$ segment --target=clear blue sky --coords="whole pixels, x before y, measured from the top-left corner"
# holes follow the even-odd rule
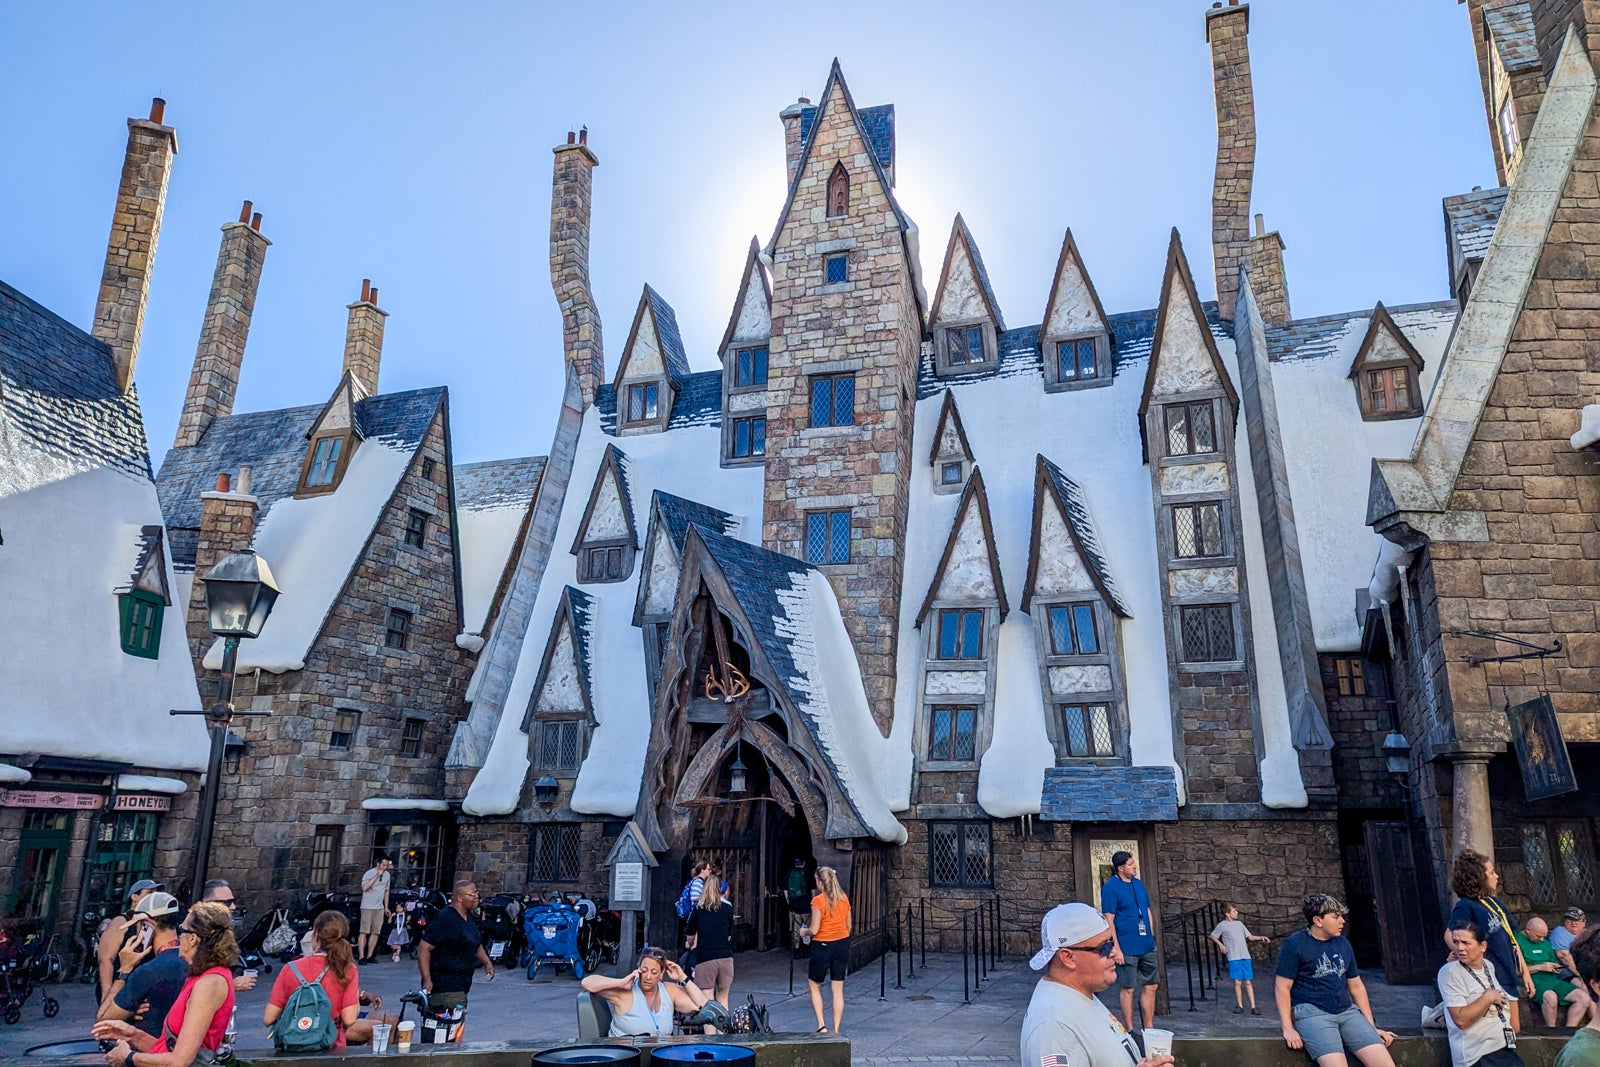
[[[1203,3],[1180,0],[1036,3],[855,3],[825,7],[766,4],[269,4],[0,4],[0,79],[7,102],[7,165],[0,169],[0,277],[80,325],[90,321],[129,117],[161,94],[179,138],[137,377],[156,463],[172,442],[223,225],[251,198],[271,241],[235,410],[323,402],[340,373],[346,306],[371,276],[389,312],[382,390],[448,385],[457,462],[547,451],[560,392],[561,332],[546,262],[551,147],[585,122],[597,157],[592,267],[612,373],[645,281],[674,303],[693,365],[713,368],[750,235],[770,236],[785,188],[779,110],[803,92],[816,97],[837,54],[858,105],[897,105],[899,197],[920,228],[931,290],[955,211],[963,212],[981,247],[1009,326],[1039,322],[1064,227],[1071,226],[1108,312],[1155,305],[1169,227],[1178,226],[1204,296],[1210,298],[1209,207],[1215,131]],[[1292,306],[1298,317],[1447,297],[1440,198],[1495,181],[1464,7],[1448,0],[1256,0],[1250,37],[1260,134],[1254,204],[1285,237]]]

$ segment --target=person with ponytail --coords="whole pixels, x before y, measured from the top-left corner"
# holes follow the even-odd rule
[[[824,1017],[821,983],[831,980],[833,1033],[839,1033],[844,1010],[844,980],[848,969],[849,941],[852,921],[850,903],[839,882],[836,870],[826,866],[817,868],[815,879],[817,892],[812,901],[809,921],[801,930],[802,939],[809,942],[808,985],[813,1009],[818,1026],[817,1033],[829,1032]]]
[[[363,1043],[370,1038],[370,1024],[360,1020],[359,985],[352,947],[349,940],[350,926],[345,915],[335,910],[326,910],[316,915],[311,928],[313,954],[299,959],[281,969],[274,983],[263,1017],[263,1024],[270,1027],[281,1015],[301,981],[294,974],[297,969],[306,982],[320,982],[331,1003],[337,1034],[332,1047],[337,1049],[352,1043]]]
[[[731,934],[734,916],[733,907],[724,897],[718,872],[714,871],[704,882],[700,896],[687,922],[688,948],[694,951],[696,962],[693,969],[693,981],[725,1008],[729,1006],[734,968]]]

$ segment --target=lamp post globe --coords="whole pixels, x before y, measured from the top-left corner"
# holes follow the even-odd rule
[[[280,592],[265,560],[249,549],[232,553],[222,559],[204,575],[208,627],[213,634],[226,639],[255,638],[260,634]]]

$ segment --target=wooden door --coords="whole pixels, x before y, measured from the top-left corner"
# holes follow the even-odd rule
[[[1431,868],[1406,822],[1373,820],[1365,823],[1364,832],[1383,968],[1388,984],[1432,984],[1443,959],[1442,928]]]

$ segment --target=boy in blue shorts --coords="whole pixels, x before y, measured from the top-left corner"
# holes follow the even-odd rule
[[[1251,934],[1239,918],[1239,912],[1236,906],[1227,903],[1224,907],[1224,918],[1208,936],[1228,959],[1229,977],[1234,981],[1237,1004],[1232,1013],[1243,1014],[1245,994],[1247,990],[1251,1015],[1259,1015],[1253,987],[1253,964],[1248,946],[1253,942],[1266,943],[1269,937]]]

